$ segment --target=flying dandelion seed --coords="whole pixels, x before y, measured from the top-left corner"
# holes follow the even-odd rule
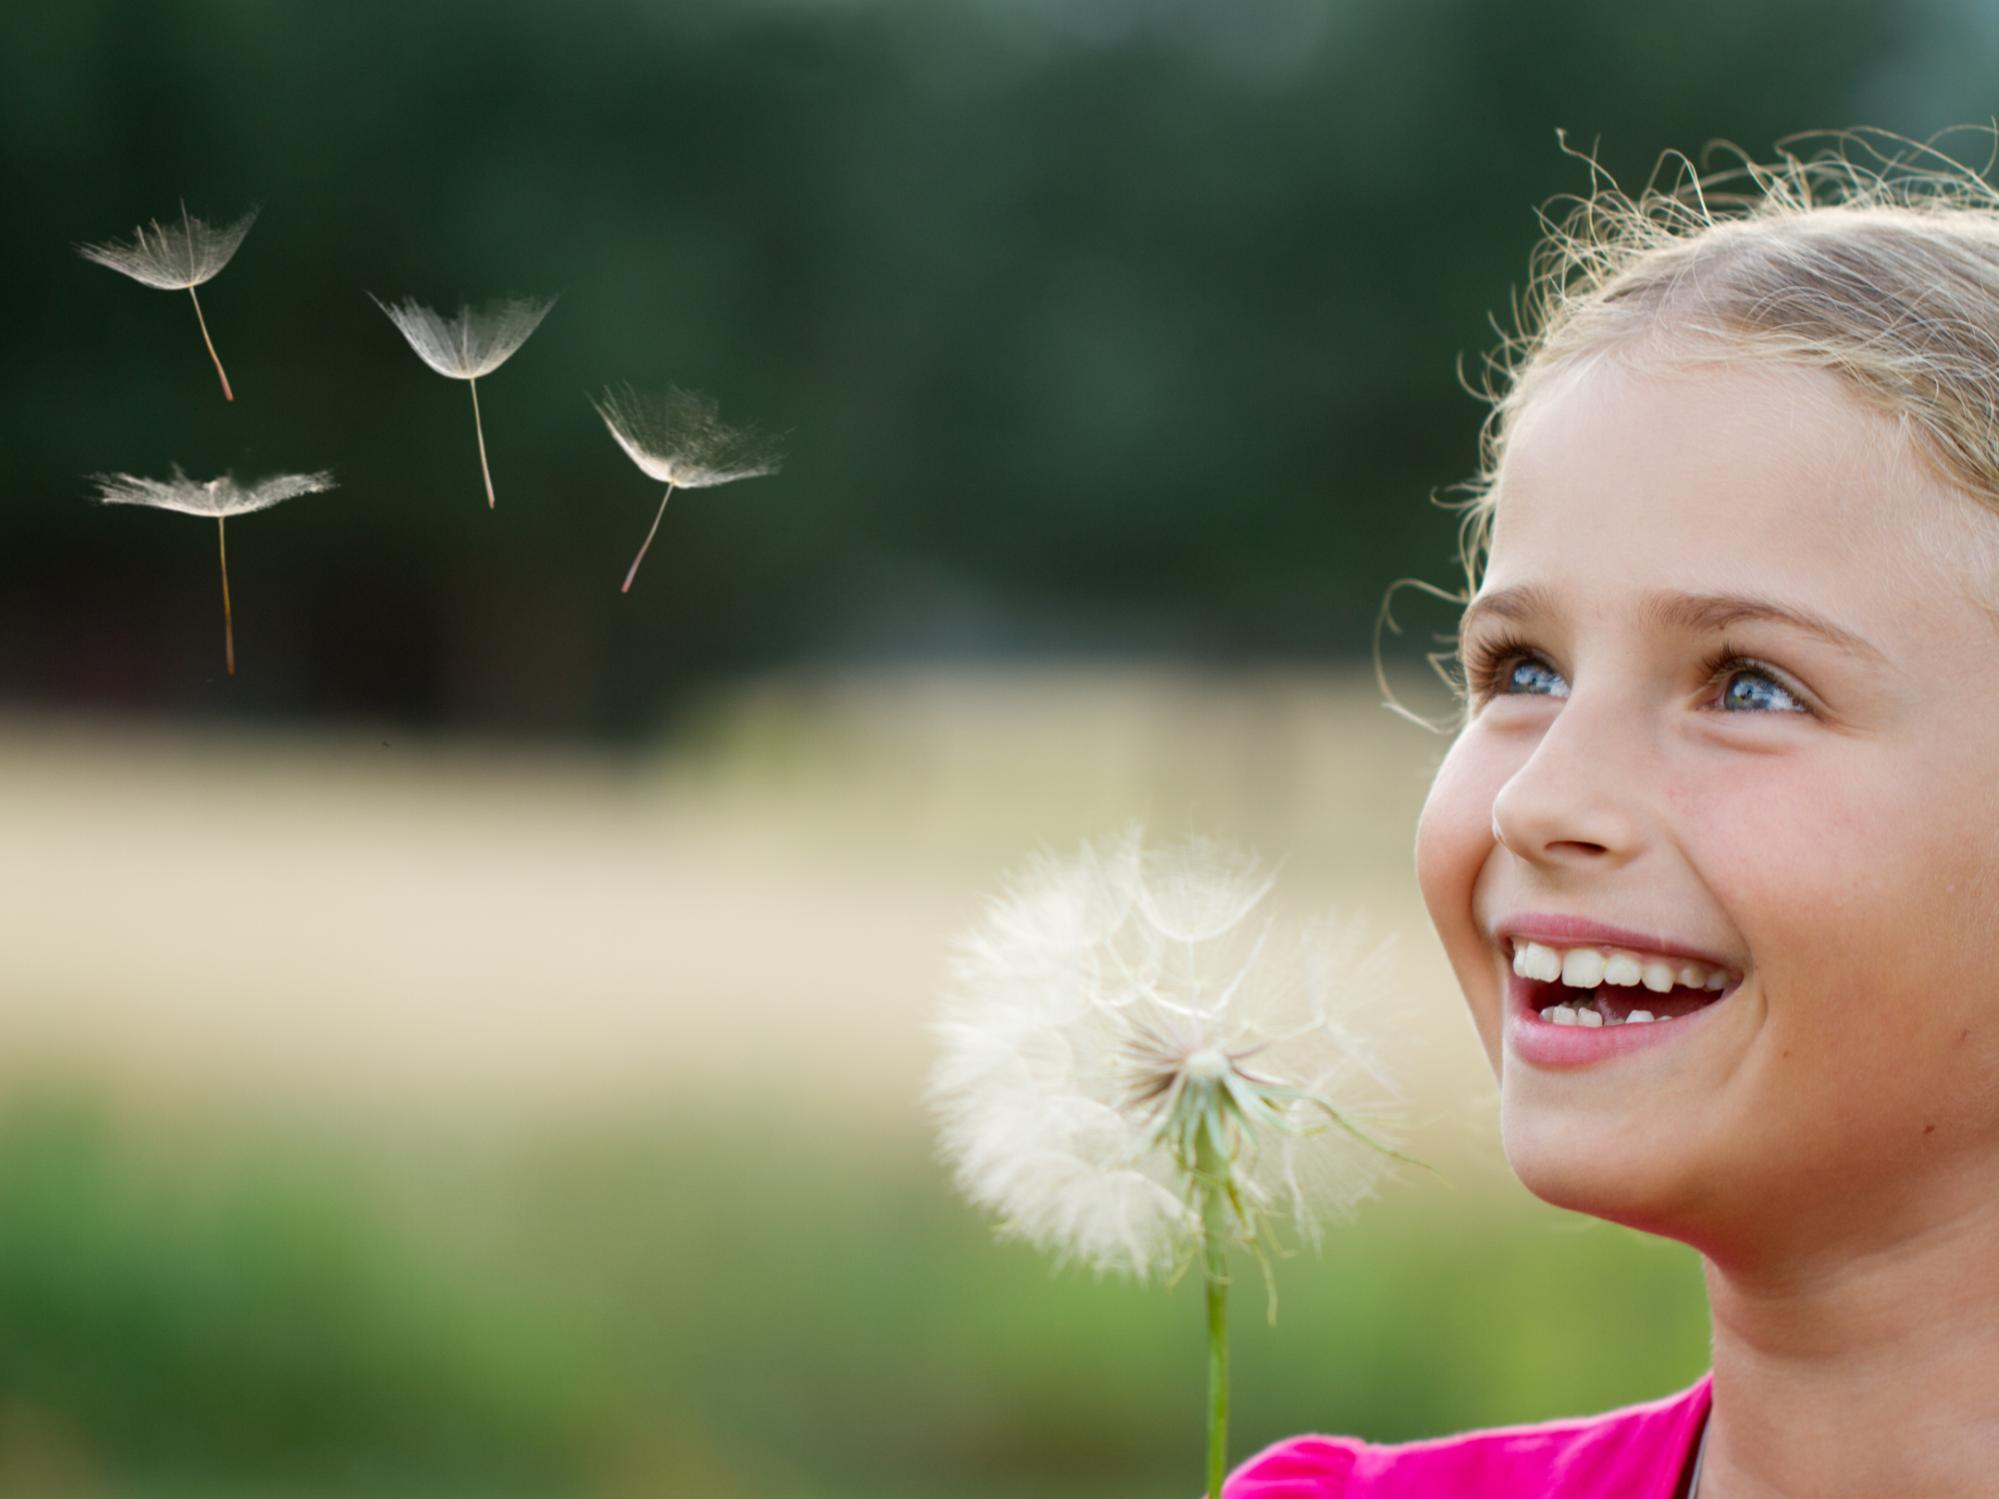
[[[777,472],[783,459],[778,440],[751,427],[733,428],[722,423],[716,403],[698,394],[673,387],[664,397],[650,396],[627,385],[606,389],[601,399],[593,397],[593,404],[617,443],[644,473],[667,486],[655,519],[625,578],[620,592],[628,592],[661,522],[668,501],[676,488],[704,488]]]
[[[1172,1276],[1200,1263],[1206,1287],[1210,1364],[1208,1485],[1218,1497],[1226,1457],[1228,1249],[1244,1247],[1268,1267],[1280,1224],[1316,1245],[1324,1222],[1368,1196],[1397,1155],[1378,1129],[1393,1114],[1395,1091],[1347,1017],[1384,1000],[1386,950],[1366,945],[1356,927],[1329,922],[1286,932],[1268,910],[1272,881],[1247,857],[1205,840],[1156,851],[1134,830],[1063,859],[1043,858],[1016,878],[960,943],[937,1032],[941,1050],[927,1091],[958,1186],[975,1205],[997,1214],[1001,1232],[1102,1272]]]
[[[76,245],[80,255],[157,289],[186,290],[192,298],[201,334],[218,374],[226,400],[233,402],[233,392],[208,330],[195,287],[208,282],[228,264],[258,215],[254,207],[233,223],[217,228],[189,214],[183,201],[180,225],[152,220],[150,234],[145,226],[136,227],[132,244],[115,241]]]
[[[167,482],[120,474],[94,476],[100,503],[144,505],[198,516],[212,516],[217,522],[225,629],[225,658],[229,675],[235,675],[233,620],[228,583],[225,522],[228,517],[264,510],[293,497],[330,490],[336,486],[329,472],[276,475],[249,485],[238,485],[228,474],[206,481],[191,480],[176,464]]]
[[[462,305],[455,317],[445,317],[412,299],[388,305],[370,294],[371,299],[392,321],[421,359],[438,374],[469,382],[482,472],[490,510],[496,503],[483,435],[476,380],[497,370],[525,342],[553,306],[555,298],[501,298],[475,308]]]

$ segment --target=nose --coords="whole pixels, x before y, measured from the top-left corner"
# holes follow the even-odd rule
[[[1627,706],[1622,716],[1612,700],[1589,701],[1578,695],[1568,700],[1550,723],[1529,756],[1501,786],[1491,805],[1494,841],[1524,860],[1549,867],[1599,868],[1634,857],[1642,844],[1649,756],[1640,736],[1628,728],[1635,714]]]

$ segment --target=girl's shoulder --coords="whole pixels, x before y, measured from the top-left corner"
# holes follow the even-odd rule
[[[1224,1499],[1430,1499],[1458,1495],[1487,1499],[1582,1499],[1586,1496],[1617,1495],[1625,1499],[1675,1499],[1709,1409],[1710,1379],[1705,1377],[1690,1389],[1667,1398],[1590,1417],[1485,1431],[1401,1445],[1377,1445],[1353,1439],[1307,1436],[1279,1443],[1242,1466],[1225,1485]]]

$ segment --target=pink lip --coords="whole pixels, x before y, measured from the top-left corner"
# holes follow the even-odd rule
[[[1648,933],[1608,925],[1573,916],[1535,913],[1527,913],[1494,924],[1495,938],[1537,941],[1550,946],[1574,946],[1588,944],[1623,948],[1698,962],[1708,967],[1725,969],[1732,977],[1740,973],[1738,966],[1716,955]]]

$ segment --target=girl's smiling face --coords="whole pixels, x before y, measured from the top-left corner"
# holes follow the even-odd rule
[[[1499,1077],[1505,1148],[1522,1181],[1545,1199],[1685,1239],[1720,1259],[1797,1252],[1877,1234],[1890,1240],[1990,1200],[1999,1165],[1999,634],[1958,557],[1969,557],[1996,519],[1931,478],[1890,421],[1861,406],[1831,374],[1749,360],[1681,365],[1602,358],[1556,374],[1531,396],[1507,439],[1489,564],[1465,621],[1464,652],[1473,682],[1467,721],[1438,773],[1418,827],[1418,872],[1426,901]],[[1588,988],[1550,988],[1514,974],[1515,934],[1550,947],[1627,953],[1644,967],[1700,956],[1727,972],[1719,996],[1679,989],[1655,1002],[1680,1018],[1596,1029],[1550,1026],[1536,1011]],[[1613,1017],[1649,1003],[1641,984],[1604,990]]]

